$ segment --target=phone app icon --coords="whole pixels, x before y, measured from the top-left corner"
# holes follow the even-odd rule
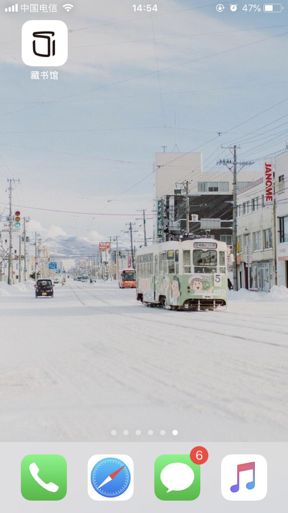
[[[23,497],[30,501],[56,501],[61,500],[67,495],[67,463],[64,457],[60,455],[52,455],[29,455],[23,458],[21,466],[21,492]]]
[[[67,62],[68,56],[68,27],[63,21],[55,20],[32,20],[25,22],[22,28],[22,60],[26,65],[34,67],[58,67],[63,65]]]
[[[228,455],[222,460],[221,469],[221,485],[222,495],[226,500],[233,501],[256,501],[263,500],[267,494],[267,462],[264,456],[252,454],[240,455]]]
[[[200,494],[200,466],[192,462],[192,461],[189,455],[163,455],[156,458],[154,469],[154,484],[155,494],[158,499],[165,501],[192,501],[198,498]]]
[[[126,501],[132,498],[134,493],[134,464],[132,459],[126,455],[93,455],[88,462],[88,494],[91,499],[97,501]]]

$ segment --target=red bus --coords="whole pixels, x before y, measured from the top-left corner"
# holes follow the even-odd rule
[[[119,288],[136,288],[136,273],[135,269],[131,268],[127,269],[123,269],[120,273],[119,284]]]

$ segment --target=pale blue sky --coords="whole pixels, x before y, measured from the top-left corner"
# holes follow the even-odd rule
[[[152,209],[153,189],[152,166],[154,155],[165,144],[170,151],[180,150],[184,152],[202,148],[207,169],[215,169],[215,161],[224,154],[221,145],[241,141],[241,157],[251,159],[263,157],[268,153],[282,148],[286,142],[288,91],[287,57],[288,43],[287,13],[267,15],[215,13],[216,2],[189,0],[159,0],[159,14],[132,13],[132,0],[108,0],[102,3],[79,0],[72,14],[61,16],[70,28],[70,56],[68,64],[60,72],[60,82],[30,82],[28,69],[20,62],[20,39],[21,25],[27,18],[1,14],[0,95],[0,202],[6,202],[4,190],[7,176],[21,177],[21,184],[14,193],[18,204],[48,208],[116,213],[134,212],[139,208]],[[47,229],[52,225],[59,225],[68,233],[87,236],[120,233],[129,217],[92,217],[51,214],[26,208],[25,212]],[[217,132],[224,133],[217,140]],[[260,159],[256,165],[263,165]]]

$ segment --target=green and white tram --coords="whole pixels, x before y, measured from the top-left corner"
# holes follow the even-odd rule
[[[218,306],[223,306],[227,304],[228,275],[227,270],[227,248],[226,243],[212,239],[204,238],[191,240],[163,242],[140,249],[137,253],[136,262],[137,292],[137,300],[149,305],[166,306],[176,310],[199,310],[214,309]]]

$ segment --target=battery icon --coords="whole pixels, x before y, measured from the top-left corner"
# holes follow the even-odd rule
[[[284,10],[284,6],[282,4],[278,3],[273,3],[275,4],[264,4],[263,8],[263,12],[270,13],[280,13]]]

